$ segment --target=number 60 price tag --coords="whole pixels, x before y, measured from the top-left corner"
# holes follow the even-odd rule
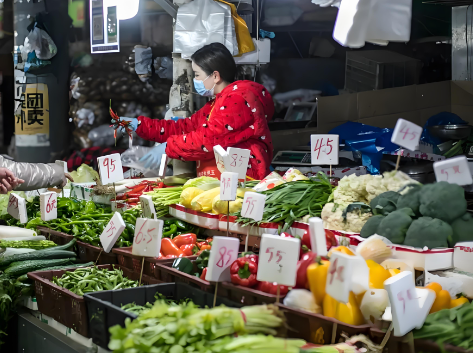
[[[300,240],[296,238],[282,238],[277,235],[263,234],[261,240],[257,279],[259,281],[267,281],[273,283],[275,282],[281,285],[294,286],[296,282],[296,277],[297,263],[299,259]]]
[[[205,278],[207,281],[216,282],[229,281],[231,280],[230,273],[230,268],[232,264],[238,257],[239,243],[239,239],[226,237],[214,236],[208,264],[208,271]]]

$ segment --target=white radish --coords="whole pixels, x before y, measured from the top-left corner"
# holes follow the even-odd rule
[[[33,230],[22,228],[11,226],[1,226],[0,224],[0,239],[11,238],[20,238],[37,236],[37,233]]]

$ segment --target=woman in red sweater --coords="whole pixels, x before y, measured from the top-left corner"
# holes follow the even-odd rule
[[[273,155],[273,147],[270,133],[267,122],[272,118],[274,111],[274,103],[268,91],[261,85],[252,81],[234,81],[237,69],[234,59],[226,47],[219,43],[213,43],[198,50],[192,57],[192,66],[195,74],[194,85],[196,90],[200,95],[208,97],[215,97],[191,117],[175,121],[171,120],[156,120],[141,116],[136,119],[120,118],[131,122],[129,126],[133,128],[139,136],[145,139],[161,143],[142,159],[147,162],[147,167],[158,165],[161,159],[161,155],[165,153],[171,158],[186,161],[200,161],[197,165],[198,173],[203,164],[215,164],[213,147],[220,144],[224,149],[232,147],[247,149],[251,151],[247,174],[251,178],[261,180],[270,172],[269,168]]]

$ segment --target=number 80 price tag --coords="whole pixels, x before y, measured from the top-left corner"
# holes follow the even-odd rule
[[[230,268],[232,264],[238,257],[239,243],[239,239],[226,237],[215,236],[213,239],[209,260],[207,273],[205,278],[207,281],[216,282],[229,281],[231,280],[230,273]]]
[[[266,196],[255,192],[245,192],[244,199],[242,207],[241,216],[243,217],[250,218],[256,221],[261,221],[263,217]]]

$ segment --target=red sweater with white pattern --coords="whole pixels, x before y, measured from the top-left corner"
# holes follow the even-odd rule
[[[213,147],[220,144],[224,149],[231,147],[247,149],[251,151],[247,175],[258,180],[263,179],[269,172],[269,167],[273,157],[273,147],[270,133],[267,122],[271,119],[274,113],[274,104],[271,96],[264,86],[251,81],[236,81],[228,86],[210,102],[189,118],[176,121],[168,120],[156,120],[141,116],[137,118],[140,122],[136,133],[144,139],[162,143],[167,142],[166,154],[171,158],[189,161],[208,160],[214,159]]]

